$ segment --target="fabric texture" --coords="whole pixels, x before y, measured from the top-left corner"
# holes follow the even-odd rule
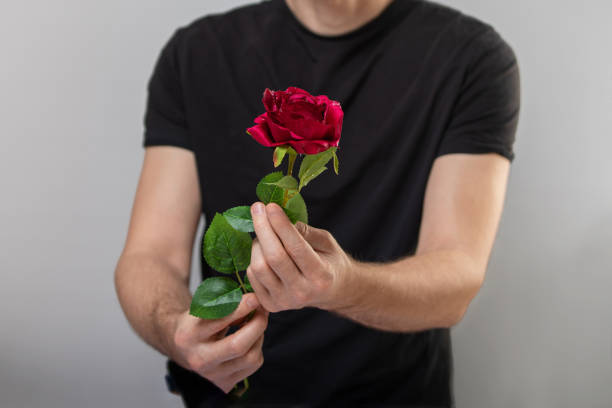
[[[272,148],[264,148],[244,132],[263,111],[262,95],[265,88],[282,90],[295,85],[315,95],[324,94],[341,103],[345,117],[339,146],[340,174],[327,170],[302,192],[308,207],[310,225],[329,230],[345,251],[359,260],[375,262],[391,261],[415,253],[427,180],[435,158],[452,153],[495,153],[512,160],[514,156],[513,146],[519,111],[519,77],[517,61],[511,48],[491,26],[456,10],[427,1],[394,0],[383,12],[356,30],[338,36],[321,36],[310,31],[299,22],[283,0],[269,0],[206,16],[176,30],[162,49],[149,82],[143,146],[173,145],[194,151],[205,219],[236,205],[249,205],[256,201],[255,186],[264,175],[273,171]],[[448,328],[406,334],[375,330],[319,309],[307,308],[271,314],[263,345],[265,364],[250,379],[252,388],[237,406],[453,406],[451,341]],[[179,386],[194,406],[204,406],[206,398],[224,399],[220,390],[203,378],[171,363]],[[202,277],[220,275],[201,262]]]

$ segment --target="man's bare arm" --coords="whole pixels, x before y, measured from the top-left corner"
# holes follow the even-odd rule
[[[191,299],[189,288],[189,276],[193,243],[201,211],[201,200],[195,164],[194,154],[188,150],[169,146],[159,146],[146,149],[141,175],[134,202],[126,243],[115,272],[115,281],[120,303],[131,325],[146,342],[165,355],[172,355],[168,335],[175,332],[176,316],[188,309]]]
[[[189,150],[168,146],[147,148],[132,213],[127,240],[115,272],[115,281],[120,303],[131,325],[146,342],[182,366],[197,373],[211,381],[226,393],[238,382],[255,372],[263,363],[262,345],[269,314],[260,307],[255,294],[244,294],[237,310],[222,319],[204,320],[189,315],[191,296],[189,289],[189,274],[194,237],[201,211],[201,201],[194,155]],[[241,324],[240,328],[230,335],[226,335],[230,326],[243,321],[251,311],[255,311],[251,319]]]
[[[461,320],[470,302],[481,287],[503,207],[509,169],[509,160],[495,154],[478,155],[462,154],[443,155],[435,161],[429,178],[425,196],[422,222],[416,254],[390,263],[367,263],[357,262],[354,270],[347,274],[345,290],[346,298],[339,297],[339,305],[334,309],[339,313],[363,324],[385,330],[400,331],[415,331],[439,327],[450,327]]]
[[[443,155],[435,161],[427,185],[421,229],[416,254],[393,262],[383,263],[359,262],[343,251],[330,232],[300,223],[292,224],[278,205],[271,203],[266,206],[259,202],[252,205],[253,222],[257,237],[253,243],[251,263],[246,273],[262,305],[271,312],[313,306],[333,311],[366,325],[385,330],[407,332],[454,325],[461,319],[470,302],[481,286],[502,210],[509,169],[509,160],[495,154],[476,155],[466,154]]]

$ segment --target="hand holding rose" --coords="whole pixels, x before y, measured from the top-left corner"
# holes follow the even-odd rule
[[[269,313],[262,309],[255,295],[251,293],[243,296],[239,305],[232,313],[222,318],[213,320],[204,320],[196,318],[186,312],[179,315],[176,320],[176,327],[173,337],[169,341],[172,352],[172,359],[185,368],[195,372],[212,382],[226,393],[230,392],[238,382],[242,381],[261,367],[264,359],[262,351],[264,332],[267,327]],[[230,335],[226,335],[230,326],[240,325],[239,329]],[[251,318],[246,320],[251,313]]]
[[[302,308],[307,306],[328,309],[337,305],[340,298],[342,283],[351,269],[355,261],[342,249],[331,234],[326,230],[315,228],[299,222],[293,225],[278,204],[272,203],[265,206],[260,201],[251,206],[254,227],[257,237],[253,242],[250,265],[247,269],[247,275],[262,306],[270,312]]]

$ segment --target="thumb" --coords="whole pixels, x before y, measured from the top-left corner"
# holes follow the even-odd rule
[[[313,227],[300,221],[299,221],[294,225],[298,231],[306,241],[310,244],[313,249],[320,251],[329,251],[333,245],[334,239],[331,233],[326,230]]]

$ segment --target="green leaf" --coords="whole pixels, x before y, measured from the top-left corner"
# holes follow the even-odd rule
[[[332,159],[334,152],[338,148],[334,146],[322,152],[312,155],[306,155],[302,161],[300,166],[299,175],[300,181],[298,189],[300,190],[320,174],[326,169],[325,165]]]
[[[288,175],[283,177],[277,181],[273,182],[266,182],[266,184],[270,185],[274,185],[279,187],[283,189],[292,190],[296,190],[298,187],[298,180],[292,176]]]
[[[280,180],[287,177],[294,178],[290,176],[283,176],[282,172],[275,172],[267,175],[261,180],[257,186],[256,192],[259,199],[266,204],[273,202],[284,208],[283,209],[292,223],[299,221],[307,222],[307,212],[306,205],[302,197],[296,189],[283,189],[277,185]],[[284,191],[287,190],[288,198],[287,203],[283,207]]]
[[[230,225],[235,229],[239,231],[246,232],[254,232],[253,222],[250,210],[250,206],[238,206],[227,210],[223,214],[223,215]]]
[[[252,239],[248,233],[236,230],[229,223],[223,215],[216,213],[212,221],[205,234],[203,250],[204,257],[209,266],[218,272],[230,274],[236,271],[245,270],[250,263]]]
[[[288,200],[284,210],[291,222],[294,224],[298,221],[302,221],[303,223],[308,224],[308,215],[306,205],[303,198],[299,192],[296,192],[294,196]]]
[[[277,146],[274,150],[273,155],[273,159],[274,167],[278,167],[282,162],[290,146],[286,145],[282,146]]]
[[[190,308],[190,314],[203,319],[215,319],[224,317],[232,313],[238,306],[242,297],[242,292],[238,284],[232,279],[225,277],[212,277],[203,281],[199,286],[193,296]]]
[[[284,191],[282,188],[273,184],[267,184],[276,182],[283,178],[283,173],[280,171],[274,172],[267,175],[261,179],[256,188],[256,194],[259,199],[265,204],[272,202],[274,202],[282,206]]]
[[[316,169],[311,173],[308,173],[308,175],[300,179],[300,184],[298,188],[298,191],[302,189],[304,187],[311,181],[328,168],[324,166]]]
[[[335,150],[332,152],[333,156],[333,165],[334,171],[338,176],[339,172],[339,161]]]

